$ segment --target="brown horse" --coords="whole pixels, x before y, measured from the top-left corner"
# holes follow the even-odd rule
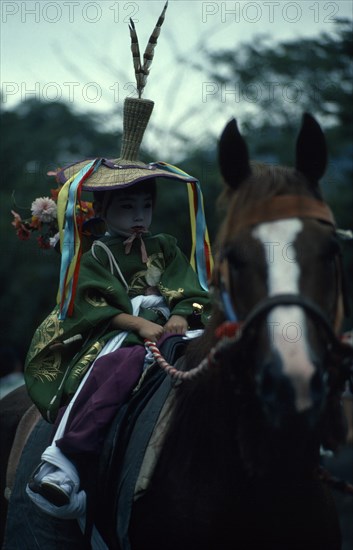
[[[210,550],[224,549],[339,550],[341,542],[336,516],[329,494],[317,478],[320,444],[334,450],[345,439],[340,399],[346,372],[343,365],[351,352],[336,340],[343,312],[342,273],[338,240],[332,215],[322,200],[318,183],[325,171],[327,155],[324,136],[317,122],[306,114],[297,140],[295,169],[250,163],[246,144],[233,120],[225,128],[219,143],[220,168],[228,189],[226,195],[228,210],[217,241],[214,283],[215,305],[211,322],[200,340],[188,349],[185,367],[188,371],[211,354],[208,366],[201,377],[182,383],[177,389],[171,422],[148,492],[134,504],[130,528],[131,547],[135,550],[157,549]],[[217,339],[230,332],[234,337],[217,344]]]
[[[348,375],[346,365],[353,353],[337,339],[344,308],[343,275],[334,220],[320,193],[318,182],[324,173],[327,159],[325,140],[319,125],[310,115],[305,115],[297,142],[295,169],[250,163],[246,144],[233,119],[226,127],[219,142],[220,168],[228,189],[225,193],[227,212],[216,242],[216,263],[213,280],[214,310],[204,334],[189,345],[176,384],[164,373],[155,392],[148,378],[141,390],[143,398],[136,396],[123,413],[119,431],[112,430],[113,450],[109,456],[108,476],[100,480],[96,495],[96,524],[109,550],[226,550],[340,550],[341,538],[337,515],[330,492],[318,477],[321,446],[335,450],[344,440],[344,424],[339,400]],[[153,437],[160,449],[149,484],[133,501],[136,477],[129,477],[137,468],[134,461],[143,454],[136,445],[139,440],[135,433],[146,434],[151,410],[159,410],[156,397],[161,393],[169,398],[163,412],[168,427]],[[82,538],[61,520],[60,527],[42,514],[33,521],[38,530],[27,534],[23,548],[60,548],[47,538],[40,542],[44,532],[65,535],[65,548],[85,548]],[[29,502],[14,501],[6,549],[12,550],[12,538],[16,538],[16,513],[35,514]],[[28,479],[27,460],[22,460],[19,470],[23,480]],[[38,461],[38,450],[32,464]]]

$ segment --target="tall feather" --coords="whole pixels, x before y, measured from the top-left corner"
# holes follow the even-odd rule
[[[137,84],[137,88],[140,98],[142,92],[140,92],[141,88],[142,78],[142,68],[140,52],[137,34],[133,20],[130,17],[130,25],[129,25],[131,41],[131,49],[133,58],[133,62],[135,74]]]
[[[137,85],[138,96],[141,98],[143,90],[145,87],[154,55],[154,50],[158,40],[163,22],[165,18],[165,14],[168,4],[168,0],[167,1],[150,37],[143,58],[143,66],[142,64],[137,35],[133,21],[130,18],[130,24],[131,48],[133,56],[134,67]]]

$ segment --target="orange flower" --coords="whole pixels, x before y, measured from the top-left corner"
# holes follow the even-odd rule
[[[12,215],[14,216],[14,220],[12,221],[12,225],[17,229],[21,228],[22,224],[22,221],[21,216],[17,213],[15,211],[11,210]]]
[[[82,213],[83,214],[85,219],[89,219],[94,216],[94,214],[93,203],[88,201],[81,201],[79,205],[79,208]]]

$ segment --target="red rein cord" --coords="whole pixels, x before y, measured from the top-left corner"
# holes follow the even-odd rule
[[[145,347],[150,350],[154,358],[160,367],[164,370],[173,378],[180,380],[190,380],[195,378],[208,369],[212,365],[213,367],[216,363],[214,357],[216,352],[230,340],[236,340],[242,332],[240,332],[241,324],[239,323],[226,321],[219,326],[216,331],[216,335],[219,342],[210,351],[207,357],[201,361],[201,363],[188,371],[181,371],[169,364],[161,354],[155,343],[149,340],[145,339]]]

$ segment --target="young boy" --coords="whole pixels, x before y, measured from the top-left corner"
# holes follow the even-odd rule
[[[122,403],[127,399],[142,373],[145,355],[144,338],[157,341],[166,334],[184,334],[188,327],[188,319],[193,313],[193,302],[204,306],[203,320],[207,316],[209,305],[208,293],[201,288],[199,281],[188,260],[180,250],[174,237],[164,234],[152,235],[149,231],[155,199],[155,180],[149,179],[118,190],[95,193],[96,209],[105,221],[107,232],[103,239],[94,242],[91,250],[82,256],[73,317],[70,322],[75,324],[75,317],[85,315],[84,322],[93,321],[97,309],[107,307],[112,313],[107,331],[113,330],[113,334],[93,363],[92,370],[75,400],[62,435],[56,439],[45,456],[55,465],[45,463],[35,473],[29,484],[29,496],[39,495],[57,507],[69,504],[72,492],[77,488],[78,470],[82,470],[84,463],[90,464],[99,455],[109,426]],[[73,462],[73,480],[68,473],[68,468],[57,467],[62,461],[67,465],[66,458]],[[51,347],[57,350],[65,346],[57,340]],[[75,326],[79,329],[79,318]]]
[[[42,455],[43,463],[35,471],[27,488],[30,498],[50,514],[63,517],[77,517],[84,513],[84,493],[85,479],[80,480],[76,467],[85,478],[84,467],[98,457],[108,428],[118,409],[127,398],[141,375],[145,357],[144,338],[157,342],[164,334],[185,334],[195,301],[203,307],[201,321],[205,323],[210,312],[207,279],[211,273],[212,261],[203,209],[202,195],[196,179],[165,163],[144,164],[138,157],[140,145],[154,106],[153,102],[142,97],[154,52],[167,7],[166,3],[148,43],[143,59],[140,55],[135,27],[131,20],[130,33],[138,98],[127,97],[124,101],[123,128],[120,157],[116,159],[97,158],[92,161],[82,161],[64,168],[57,176],[64,185],[59,196],[61,220],[64,229],[61,233],[62,258],[60,280],[61,302],[36,331],[26,360],[25,375],[28,392],[45,418],[51,422],[56,419],[57,430],[52,444]],[[164,234],[152,235],[148,232],[155,200],[155,178],[166,178],[189,185],[189,211],[191,218],[193,259],[197,268],[197,275],[178,247],[174,237]],[[80,258],[75,220],[75,209],[81,189],[94,193],[97,210],[106,223],[107,233],[102,239],[94,241],[91,249]]]

